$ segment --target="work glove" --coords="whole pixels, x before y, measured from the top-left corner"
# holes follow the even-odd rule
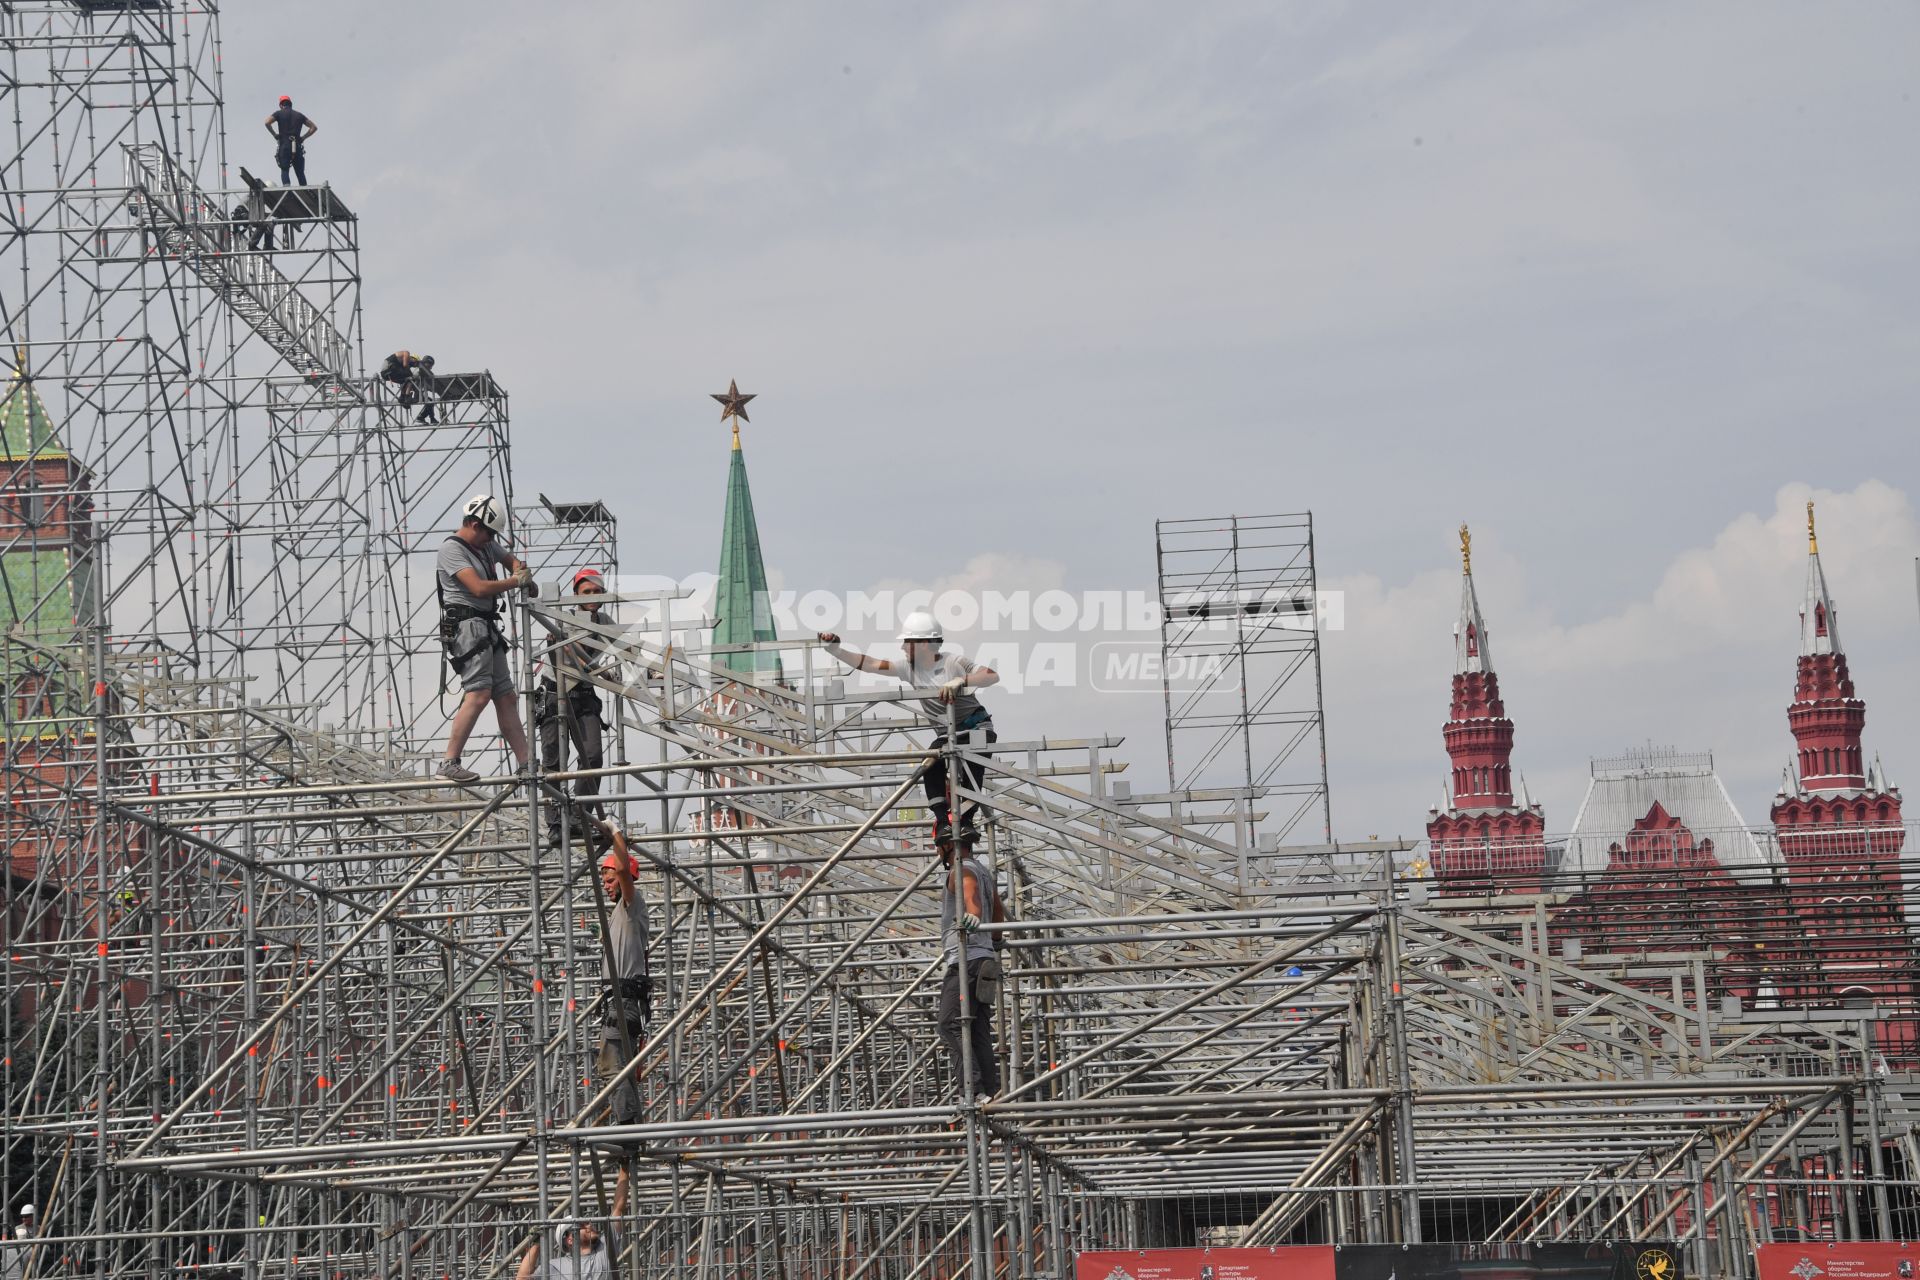
[[[943,703],[952,704],[966,687],[965,678],[956,678],[947,682],[940,687],[940,699]]]
[[[980,927],[981,921],[979,917],[969,912],[963,912],[958,919],[959,927],[963,933],[969,934],[975,931]]]
[[[531,589],[537,592],[530,569],[523,565],[514,572],[512,580],[517,589],[525,591]]]

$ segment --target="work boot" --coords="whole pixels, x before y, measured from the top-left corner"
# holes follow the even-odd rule
[[[944,853],[952,852],[953,844],[953,834],[950,820],[936,818],[932,831],[933,842],[937,852]]]
[[[452,782],[463,784],[478,781],[481,775],[465,767],[458,759],[444,761],[438,772],[439,777]]]
[[[978,843],[980,833],[972,817],[962,818],[958,833],[958,841],[964,847],[969,849]]]

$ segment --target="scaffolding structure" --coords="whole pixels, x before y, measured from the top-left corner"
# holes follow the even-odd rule
[[[1272,844],[1301,842],[1302,831],[1332,841],[1319,642],[1321,623],[1311,513],[1157,520],[1156,541],[1163,697],[1169,788],[1177,792],[1236,785],[1249,803],[1262,802],[1262,820],[1253,824]]]
[[[605,996],[605,904],[585,843],[548,848],[539,835],[579,774],[499,775],[459,788],[426,776],[440,717],[429,557],[473,489],[511,497],[508,399],[490,374],[442,375],[432,392],[444,421],[421,425],[365,372],[356,220],[324,186],[285,195],[271,251],[240,243],[223,150],[216,8],[166,0],[0,6],[9,119],[5,320],[22,449],[4,460],[6,767],[1,1184],[43,1224],[18,1256],[24,1276],[469,1277],[513,1275],[526,1246],[565,1218],[610,1218],[621,1172],[630,1182],[615,1275],[1062,1279],[1078,1250],[1164,1245],[1680,1238],[1695,1273],[1751,1276],[1751,1245],[1797,1232],[1844,1239],[1920,1233],[1911,1075],[1875,1050],[1881,1028],[1913,1008],[1728,1001],[1736,960],[1710,945],[1580,955],[1553,926],[1546,895],[1433,898],[1413,842],[1282,842],[1262,806],[1326,800],[1257,767],[1237,786],[1131,793],[1113,739],[1033,736],[945,749],[951,778],[983,765],[984,845],[1012,918],[990,927],[1008,960],[997,1017],[1006,1085],[985,1104],[963,1104],[936,1033],[939,868],[917,810],[930,726],[904,693],[850,690],[812,644],[778,644],[780,680],[743,678],[734,654],[688,642],[663,597],[613,599],[622,620],[599,624],[554,590],[514,608],[515,670],[595,685],[613,727],[600,795],[642,860],[657,998],[635,1058],[643,1121],[613,1126],[594,1064]],[[539,502],[514,533],[548,583],[573,564],[618,565],[614,513],[596,501]],[[1889,964],[1914,963],[1905,923],[1889,934]],[[745,823],[704,821],[719,800]]]

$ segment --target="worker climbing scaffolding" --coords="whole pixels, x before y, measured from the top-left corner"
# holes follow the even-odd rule
[[[859,671],[888,675],[934,695],[921,700],[922,711],[935,725],[946,726],[930,744],[937,753],[922,776],[933,818],[934,845],[947,873],[942,882],[940,931],[946,969],[936,1014],[937,1029],[953,1067],[956,1091],[966,1101],[990,1098],[1000,1090],[1000,1078],[992,1024],[1002,972],[997,953],[1000,935],[981,931],[981,924],[1006,919],[990,866],[977,855],[979,800],[968,803],[954,829],[952,774],[945,759],[954,747],[986,747],[997,741],[991,716],[973,691],[999,682],[996,671],[941,648],[944,631],[932,615],[920,610],[908,615],[897,638],[905,645],[905,659],[875,659],[844,647],[838,634],[823,631],[818,637],[829,654]],[[967,760],[960,765],[971,791],[980,792],[985,772],[983,763]]]
[[[621,1251],[620,1223],[626,1216],[629,1191],[627,1172],[624,1165],[620,1171],[611,1211],[611,1220],[603,1231],[592,1218],[564,1218],[552,1228],[553,1250],[542,1269],[540,1244],[536,1241],[528,1246],[516,1274],[516,1280],[602,1280],[612,1274],[611,1260]]]
[[[954,1071],[956,1090],[963,1098],[988,1099],[1000,1091],[1000,1076],[992,1022],[998,1001],[1003,968],[997,954],[1001,935],[981,932],[981,924],[1005,921],[1005,909],[987,862],[968,849],[956,860],[952,842],[939,845],[939,857],[947,873],[942,880],[940,929],[946,965],[935,1023]]]
[[[571,741],[580,770],[598,770],[603,764],[604,723],[602,702],[594,685],[583,677],[605,659],[600,647],[587,640],[574,640],[557,645],[551,661],[540,663],[533,699],[533,722],[539,737],[542,769],[552,771],[564,768],[564,742]],[[575,595],[586,597],[603,596],[607,592],[601,571],[586,567],[575,573],[572,584]],[[587,818],[598,818],[599,807],[584,803],[599,794],[601,778],[587,777],[576,780],[572,794],[584,802],[580,812]],[[549,844],[558,845],[562,838],[561,811],[558,806],[548,806],[547,829]],[[589,623],[606,624],[611,620],[599,606],[589,602],[577,606]],[[557,669],[563,663],[571,670],[563,679]]]
[[[248,249],[258,252],[270,252],[273,247],[274,222],[270,214],[266,182],[240,166],[239,174],[248,192],[234,208],[232,215],[232,233],[229,238],[230,246],[237,249],[243,234],[246,238]]]
[[[420,424],[437,423],[435,404],[427,398],[437,388],[434,373],[434,357],[430,355],[416,356],[404,349],[392,353],[386,358],[379,375],[381,380],[394,384],[399,404],[405,409],[420,406],[416,422]]]
[[[646,903],[637,886],[639,861],[630,854],[624,834],[616,824],[603,822],[595,825],[596,844],[604,848],[598,864],[602,889],[606,896],[605,951],[609,968],[605,976],[607,988],[601,1042],[595,1065],[603,1080],[623,1071],[637,1053],[641,1034],[650,1014],[653,987],[648,958],[649,929]],[[614,1124],[635,1124],[641,1120],[640,1099],[634,1078],[629,1073],[612,1095],[610,1121]]]
[[[932,691],[933,696],[921,699],[922,711],[934,725],[946,726],[951,712],[954,745],[981,748],[998,741],[991,716],[973,690],[992,686],[999,681],[996,671],[941,648],[944,632],[934,616],[922,611],[909,614],[898,637],[905,645],[905,659],[881,659],[863,655],[842,646],[839,634],[819,632],[819,639],[829,654],[859,671],[890,675],[917,689]],[[954,842],[948,769],[944,755],[937,755],[924,774],[924,787],[934,818],[935,845],[946,847]],[[976,799],[962,811],[958,835],[960,844],[971,847],[979,838],[975,821],[980,807]],[[986,768],[977,761],[966,761],[962,767],[971,789],[979,791]],[[949,745],[948,733],[940,732],[930,745],[937,751]]]

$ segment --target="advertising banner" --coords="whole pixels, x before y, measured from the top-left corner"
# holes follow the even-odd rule
[[[1336,1280],[1333,1246],[1288,1246],[1265,1248],[1169,1249],[1087,1252],[1077,1255],[1075,1280]]]
[[[1075,1280],[1684,1280],[1678,1250],[1669,1242],[1579,1244],[1286,1246],[1267,1248],[1196,1248],[1085,1252],[1077,1256]],[[1881,1273],[1847,1272],[1824,1277],[1791,1274],[1769,1275],[1763,1270],[1760,1280],[1881,1280]],[[1888,1280],[1920,1280],[1910,1273],[1888,1272]]]
[[[1920,1244],[1909,1242],[1844,1242],[1836,1243],[1801,1243],[1760,1245],[1756,1251],[1760,1280],[1915,1280],[1916,1265],[1920,1263]]]

